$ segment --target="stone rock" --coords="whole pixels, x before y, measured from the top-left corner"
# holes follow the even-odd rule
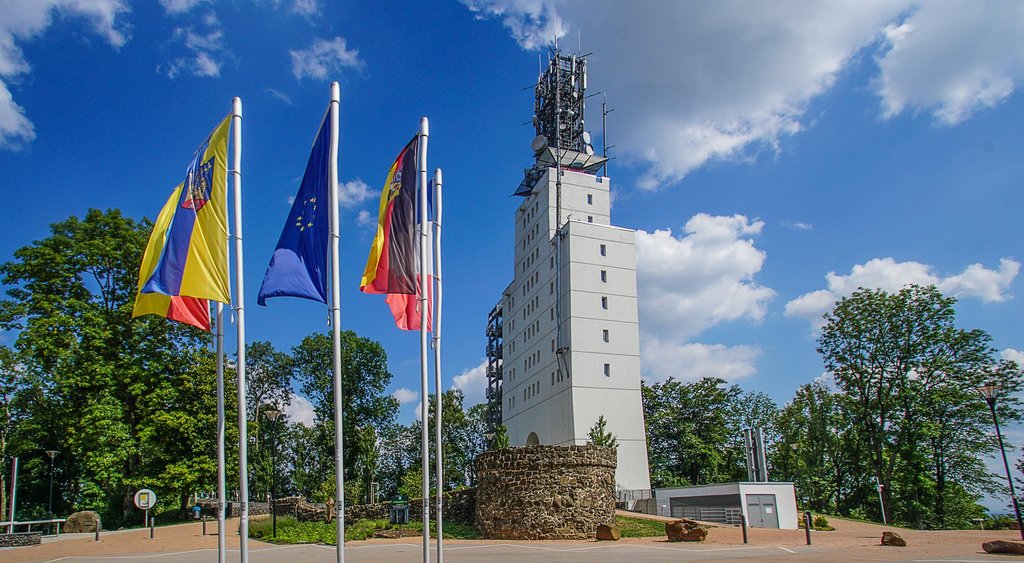
[[[886,546],[906,547],[907,545],[905,540],[895,532],[885,531],[887,532],[883,532],[881,540],[881,545]]]
[[[611,525],[601,524],[597,526],[596,535],[596,540],[603,540],[618,541],[621,536],[621,531],[617,526]]]
[[[101,520],[99,514],[94,511],[82,511],[71,514],[67,517],[67,521],[63,529],[64,533],[74,533],[95,532],[97,529],[102,530]]]
[[[675,542],[679,541],[698,542],[704,541],[707,535],[707,529],[695,521],[683,518],[670,522],[666,522],[665,529],[668,541]]]
[[[1019,555],[1024,555],[1024,542],[1018,541],[994,540],[982,544],[982,549],[987,553],[999,553]]]

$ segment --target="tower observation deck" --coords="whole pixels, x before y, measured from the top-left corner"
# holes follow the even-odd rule
[[[640,382],[636,279],[635,231],[610,224],[610,178],[599,175],[607,157],[595,154],[585,122],[587,62],[584,56],[565,55],[555,49],[536,83],[533,123],[536,133],[530,147],[534,159],[514,193],[523,198],[513,218],[515,227],[513,279],[490,314],[487,329],[489,419],[506,426],[511,445],[546,444],[563,445],[587,443],[589,431],[602,415],[618,441],[617,486],[626,489],[649,489],[650,484]]]

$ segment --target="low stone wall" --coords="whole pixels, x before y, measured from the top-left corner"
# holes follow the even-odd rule
[[[445,521],[453,521],[473,525],[475,520],[476,489],[465,489],[457,491],[445,493],[443,499],[443,508]],[[308,502],[302,497],[295,496],[277,499],[277,516],[294,516],[300,521],[327,521],[326,504]],[[347,506],[345,510],[346,524],[363,519],[388,519],[391,502]],[[213,518],[217,516],[217,500],[204,499],[199,501],[201,513]],[[422,509],[422,499],[410,499],[409,504],[410,518],[416,520],[421,519]],[[250,502],[249,507],[249,515],[269,514],[269,504],[262,502]],[[235,502],[229,502],[231,510],[229,516],[235,517],[239,516],[240,506]],[[431,519],[435,516],[436,497],[431,497],[430,504]]]
[[[614,525],[616,450],[595,445],[543,446],[538,445],[503,449],[482,454],[475,460],[478,483],[476,494],[476,525],[485,537],[491,539],[583,539],[595,537],[597,526],[601,524]]]
[[[27,546],[40,545],[42,533],[38,532],[21,532],[6,534],[8,533],[0,534],[0,547],[22,547]]]

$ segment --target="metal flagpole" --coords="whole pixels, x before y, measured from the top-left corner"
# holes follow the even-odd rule
[[[441,260],[441,211],[442,171],[437,167],[434,177],[434,206],[433,245],[435,296],[432,320],[434,355],[434,372],[436,399],[436,412],[434,432],[435,436],[435,459],[437,491],[436,505],[437,561],[443,563],[443,519],[442,515],[443,497],[442,412],[443,395],[441,371],[441,311],[442,293]]]
[[[340,232],[337,164],[338,160],[338,135],[340,100],[340,87],[338,82],[331,82],[330,118],[330,145],[328,174],[329,182],[331,237],[331,317],[333,344],[333,376],[335,423],[335,482],[336,488],[335,511],[337,545],[336,550],[337,563],[344,563],[344,479],[342,391],[341,368],[340,295],[340,273],[339,252]]]
[[[218,501],[217,517],[218,525],[218,563],[226,563],[225,513],[226,507],[225,431],[224,373],[223,326],[223,304],[218,302],[216,308],[216,341],[217,405],[217,461]]]
[[[248,563],[248,508],[247,439],[245,336],[243,258],[243,235],[241,215],[241,135],[242,105],[240,97],[235,97],[233,101],[232,123],[233,135],[233,162],[231,171],[233,179],[235,263],[235,309],[237,317],[237,388],[239,433],[240,523],[239,527],[240,543],[240,563]],[[222,528],[221,535],[226,532]]]
[[[428,377],[427,342],[428,298],[426,289],[428,255],[427,204],[427,166],[426,159],[429,131],[428,118],[421,117],[418,147],[419,207],[419,220],[417,228],[419,236],[419,291],[421,385],[421,446],[422,460],[421,464],[422,482],[423,562],[430,562],[429,546],[430,542],[429,533],[429,441],[428,418]]]

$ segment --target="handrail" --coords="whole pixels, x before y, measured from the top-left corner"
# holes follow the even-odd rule
[[[60,525],[67,522],[67,518],[56,518],[52,519],[25,521],[0,521],[0,528],[7,528],[9,533],[13,533],[14,527],[23,525],[27,527],[27,532],[31,532],[31,526],[35,524],[57,524],[56,536],[60,536]]]

